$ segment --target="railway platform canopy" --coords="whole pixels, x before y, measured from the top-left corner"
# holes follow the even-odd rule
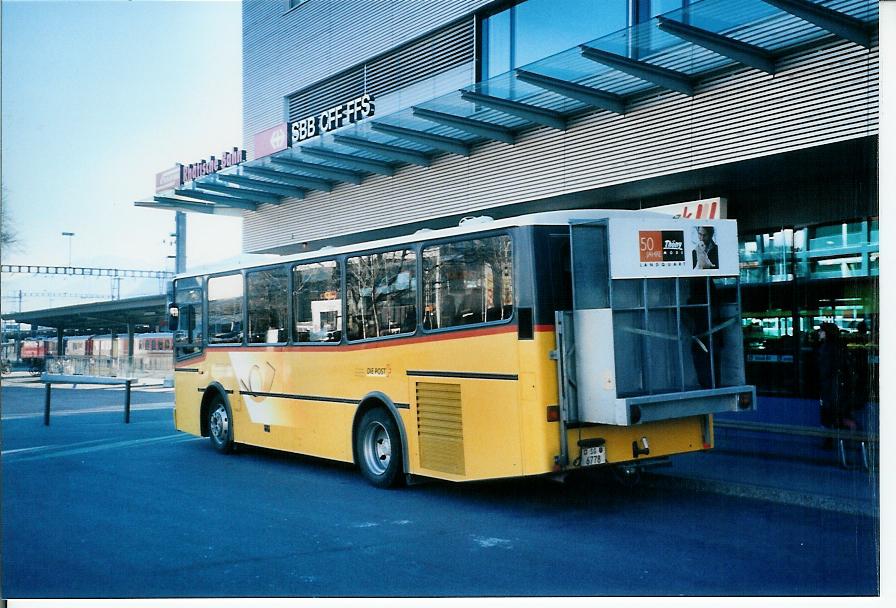
[[[167,296],[163,294],[152,295],[28,311],[10,313],[2,315],[3,320],[29,324],[34,328],[39,327],[54,328],[56,332],[57,340],[61,342],[65,334],[126,334],[133,340],[133,334],[145,331],[156,331],[165,324]]]

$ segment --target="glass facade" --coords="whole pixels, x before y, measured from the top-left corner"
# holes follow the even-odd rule
[[[817,397],[818,372],[815,357],[818,330],[824,321],[839,326],[842,341],[871,380],[871,399],[875,395],[878,363],[878,323],[879,223],[877,218],[865,218],[830,224],[814,225],[743,236],[740,243],[741,280],[743,288],[743,330],[748,382],[756,385],[761,393]]]
[[[782,228],[781,230],[742,237],[740,244],[741,281],[745,284],[758,284],[792,281],[796,278],[807,280],[854,278],[877,276],[879,268],[879,219],[873,218],[798,228]]]
[[[560,4],[554,0],[527,0],[485,18],[482,22],[481,80],[487,79],[626,27],[628,23],[630,11],[630,0],[606,0],[599,2],[588,0],[567,0]]]
[[[481,28],[482,36],[480,80],[485,80],[628,27],[634,24],[645,22],[654,17],[687,6],[688,0],[567,0],[559,3],[555,0],[526,0],[483,18]]]

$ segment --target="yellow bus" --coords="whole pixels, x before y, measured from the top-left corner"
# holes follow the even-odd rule
[[[506,219],[466,218],[455,228],[419,231],[405,237],[318,250],[214,273],[178,275],[173,283],[170,321],[175,337],[175,426],[181,431],[208,438],[217,451],[230,452],[239,443],[355,463],[372,484],[386,488],[419,477],[458,481],[566,473],[580,469],[616,465],[629,471],[668,455],[712,448],[712,414],[754,408],[755,388],[745,385],[740,316],[736,223],[732,220],[691,220],[644,212],[581,210],[542,213]]]

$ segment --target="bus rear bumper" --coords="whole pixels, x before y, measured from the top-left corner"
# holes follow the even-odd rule
[[[755,409],[756,400],[755,387],[744,385],[713,389],[632,397],[624,399],[629,425],[694,416],[736,411],[749,411]]]

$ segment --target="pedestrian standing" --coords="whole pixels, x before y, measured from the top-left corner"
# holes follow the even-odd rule
[[[818,334],[819,342],[817,359],[818,363],[819,381],[820,415],[822,425],[831,429],[856,429],[856,424],[849,415],[849,379],[852,371],[849,366],[847,353],[841,341],[839,328],[835,324],[826,322],[821,325]]]

